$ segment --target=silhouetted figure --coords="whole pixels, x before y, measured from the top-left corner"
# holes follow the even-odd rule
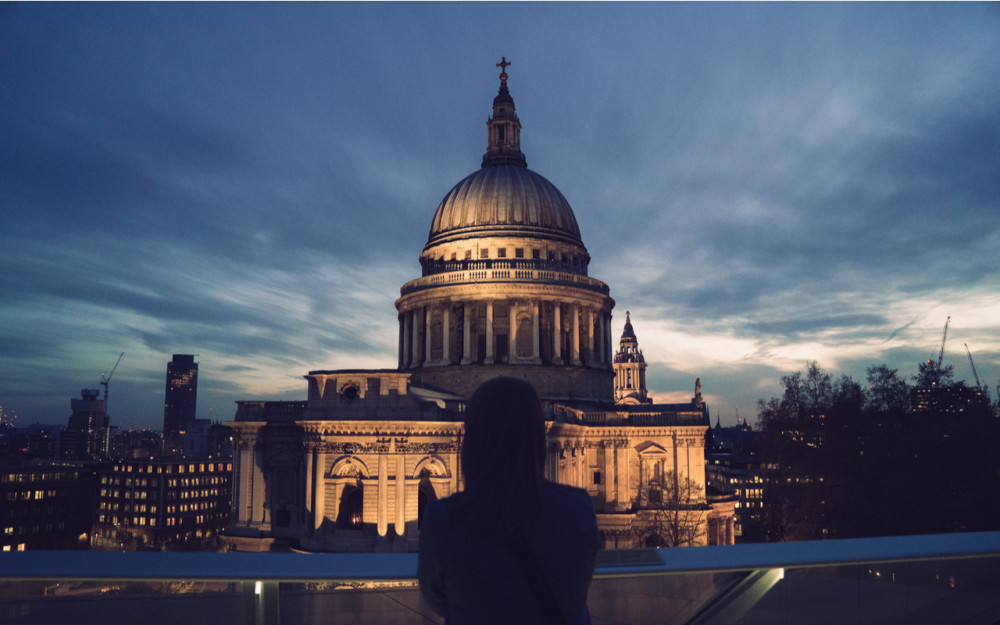
[[[527,381],[500,377],[481,384],[468,403],[461,458],[465,490],[427,505],[420,535],[419,578],[422,596],[450,625],[502,623],[506,625],[557,624],[582,625],[590,622],[586,599],[600,541],[592,503],[586,491],[551,482],[543,478],[546,448],[543,412],[537,393]]]

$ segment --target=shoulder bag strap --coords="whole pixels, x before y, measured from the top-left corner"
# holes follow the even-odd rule
[[[507,538],[507,544],[514,556],[519,569],[527,580],[532,593],[546,621],[551,625],[568,625],[555,598],[553,591],[523,533],[519,529]]]

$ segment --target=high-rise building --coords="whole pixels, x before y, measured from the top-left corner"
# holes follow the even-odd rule
[[[164,406],[164,423],[163,427],[165,439],[178,440],[180,434],[193,424],[196,418],[196,409],[198,366],[193,355],[175,354],[167,366],[166,384]]]
[[[71,399],[72,416],[70,416],[67,429],[63,432],[60,445],[60,457],[64,459],[95,460],[106,457],[108,452],[108,431],[109,421],[107,413],[107,401],[99,397],[99,389],[81,389],[81,399]]]
[[[81,549],[86,549],[91,527],[94,476],[92,470],[64,463],[58,466],[0,466],[0,528],[0,551]]]
[[[230,512],[232,463],[228,462],[211,462],[183,460],[156,459],[117,462],[100,470],[94,487],[97,492],[91,548],[117,550],[170,549],[185,545],[192,548],[212,539],[227,525]]]

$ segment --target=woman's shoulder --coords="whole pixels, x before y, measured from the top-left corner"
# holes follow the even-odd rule
[[[544,488],[548,497],[552,497],[569,500],[585,504],[589,507],[592,507],[592,502],[589,494],[583,489],[551,481],[546,479],[544,482]]]
[[[426,506],[423,513],[425,517],[440,516],[447,514],[447,511],[454,505],[457,495],[453,495],[443,498],[427,501]]]
[[[428,501],[423,513],[423,517],[431,523],[449,523],[454,522],[456,515],[463,516],[459,511],[464,507],[467,502],[468,497],[465,492],[458,492],[443,498]]]

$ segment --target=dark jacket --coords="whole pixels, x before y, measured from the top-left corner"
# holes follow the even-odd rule
[[[452,514],[456,507],[465,508],[467,493],[458,494],[427,504],[421,526],[418,574],[421,592],[425,600],[452,625],[500,623],[522,625],[546,625],[530,588],[504,539],[485,539],[477,536],[473,529],[472,514]],[[580,489],[545,481],[541,490],[541,505],[536,519],[524,534],[552,589],[564,617],[569,625],[583,625],[590,622],[586,599],[599,545],[599,537],[594,510],[589,495]]]

